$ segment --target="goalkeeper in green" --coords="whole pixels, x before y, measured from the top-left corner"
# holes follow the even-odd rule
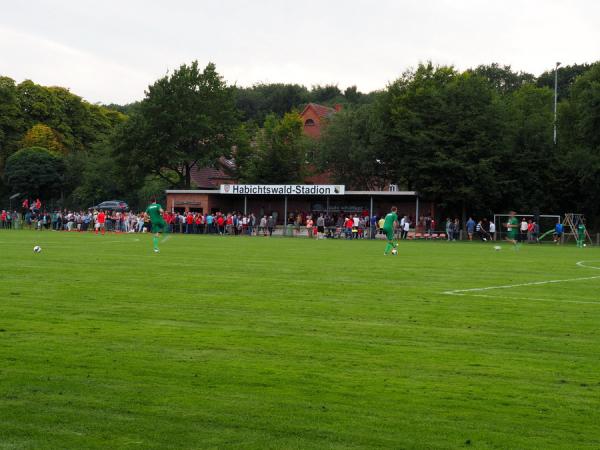
[[[146,212],[147,216],[149,216],[151,223],[151,230],[154,235],[153,240],[154,252],[157,253],[159,252],[158,244],[159,238],[160,233],[166,231],[166,223],[163,217],[164,210],[162,208],[160,204],[159,205],[154,197],[151,204],[147,207]]]
[[[579,220],[579,222],[577,226],[577,247],[582,248],[585,244],[586,233],[586,229],[583,217]]]
[[[388,255],[389,251],[393,248],[397,248],[398,245],[395,239],[394,233],[395,229],[398,225],[397,207],[393,206],[390,212],[385,217],[384,221],[383,230],[386,236],[387,242],[384,252],[384,255]]]

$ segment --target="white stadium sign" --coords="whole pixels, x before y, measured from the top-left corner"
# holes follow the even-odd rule
[[[345,185],[250,185],[228,184],[222,184],[220,187],[220,193],[224,194],[253,195],[259,194],[266,195],[345,195]]]

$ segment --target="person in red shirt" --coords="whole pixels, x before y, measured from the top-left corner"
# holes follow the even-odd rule
[[[195,221],[195,228],[194,232],[197,234],[201,232],[200,231],[202,227],[202,215],[200,214],[196,214]]]
[[[186,218],[186,234],[190,234],[193,232],[192,231],[194,220],[193,216],[191,212],[188,212]]]
[[[219,215],[217,219],[217,223],[219,232],[219,234],[223,235],[225,219],[224,219],[223,215]]]
[[[346,218],[345,225],[345,230],[346,238],[352,238],[352,230],[354,223],[353,219],[350,216]]]
[[[95,230],[95,234],[97,235],[99,231],[100,229],[103,236],[105,233],[105,226],[106,216],[103,210],[101,210],[98,214],[97,216]]]

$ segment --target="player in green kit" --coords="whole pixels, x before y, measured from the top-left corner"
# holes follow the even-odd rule
[[[390,213],[387,214],[384,221],[383,230],[386,236],[387,242],[384,253],[384,255],[388,255],[389,251],[393,248],[397,248],[398,245],[396,241],[395,242],[394,230],[398,223],[397,208],[393,206]]]
[[[146,212],[150,219],[151,223],[151,230],[154,235],[153,240],[154,252],[157,253],[159,252],[158,245],[160,233],[166,231],[166,223],[162,215],[164,211],[163,210],[160,204],[159,205],[154,197],[151,204],[147,207]]]
[[[516,211],[510,211],[508,220],[505,226],[507,229],[507,235],[506,240],[516,245],[517,243],[517,237],[519,230],[519,222],[516,216]]]
[[[577,224],[577,247],[580,248],[584,247],[585,243],[586,233],[586,229],[583,217],[579,220],[578,226]]]

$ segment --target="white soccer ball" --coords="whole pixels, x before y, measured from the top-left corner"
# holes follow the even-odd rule
[[[398,251],[396,248],[393,248],[391,253],[394,255],[397,255]]]
[[[42,250],[43,249],[39,246],[34,246],[33,251],[36,253],[40,253]]]
[[[587,244],[585,243],[584,242],[583,247],[587,247]]]
[[[496,251],[500,251],[502,247],[497,245],[495,247],[494,245],[494,250]]]

